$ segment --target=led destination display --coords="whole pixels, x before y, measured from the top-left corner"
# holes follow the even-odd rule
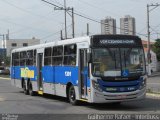
[[[100,44],[135,44],[134,40],[100,40]]]
[[[91,46],[94,47],[140,47],[142,45],[141,40],[139,37],[135,36],[119,35],[119,36],[115,38],[114,35],[105,35],[101,36],[97,35],[98,36],[93,36],[91,40]]]

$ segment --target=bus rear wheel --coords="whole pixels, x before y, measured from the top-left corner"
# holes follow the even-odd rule
[[[28,95],[28,89],[27,91],[25,80],[23,83],[23,88],[24,94]]]
[[[69,89],[69,94],[68,95],[69,101],[72,105],[76,105],[77,103],[75,90],[73,85],[71,85]]]

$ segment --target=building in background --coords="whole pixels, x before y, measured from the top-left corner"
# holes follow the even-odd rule
[[[151,72],[155,72],[158,71],[158,67],[156,66],[158,66],[158,62],[156,53],[153,51],[152,52],[152,47],[155,42],[150,42],[151,48],[150,52],[151,54],[151,61],[150,65],[151,69],[150,67]],[[148,57],[147,59],[148,50],[147,45],[148,47],[148,41],[142,40],[142,42],[145,54],[146,63],[147,71],[148,69]]]
[[[32,39],[11,39],[2,41],[1,45],[0,43],[0,48],[6,49],[6,55],[9,56],[11,55],[11,51],[16,48],[18,48],[30,46],[40,44],[40,39],[37,39],[33,37]]]
[[[129,35],[136,35],[136,24],[135,26],[136,22],[135,24],[135,18],[128,15],[123,18],[120,18],[120,34]]]
[[[116,34],[116,20],[110,17],[105,18],[107,19],[101,20],[101,34]]]

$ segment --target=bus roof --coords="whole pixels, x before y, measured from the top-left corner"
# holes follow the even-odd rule
[[[131,39],[139,40],[141,39],[137,36],[127,35],[118,34],[114,35],[106,35],[101,34],[97,35],[94,35],[90,36],[80,37],[69,39],[56,41],[47,43],[40,44],[31,46],[25,47],[14,49],[13,49],[11,53],[16,52],[25,51],[29,50],[42,48],[55,46],[62,45],[72,44],[81,42],[85,42],[88,41],[90,45],[90,37],[93,41],[93,39],[97,41],[99,40],[97,39],[105,38],[109,39],[111,38],[118,39],[122,38],[121,39],[127,38],[126,39],[130,38]],[[98,45],[97,42],[96,45]],[[141,42],[140,40],[139,42]]]
[[[52,42],[45,43],[31,46],[19,48],[13,49],[11,53],[16,52],[29,50],[42,48],[55,46],[62,45],[72,44],[75,43],[88,41],[89,42],[90,37],[88,36],[84,37],[81,37],[69,39],[56,41]]]

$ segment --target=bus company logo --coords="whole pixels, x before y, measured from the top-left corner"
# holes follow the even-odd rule
[[[29,68],[27,67],[23,68],[21,68],[21,77],[30,78],[34,78],[34,70],[29,70]]]
[[[134,40],[100,40],[100,44],[134,44]]]

